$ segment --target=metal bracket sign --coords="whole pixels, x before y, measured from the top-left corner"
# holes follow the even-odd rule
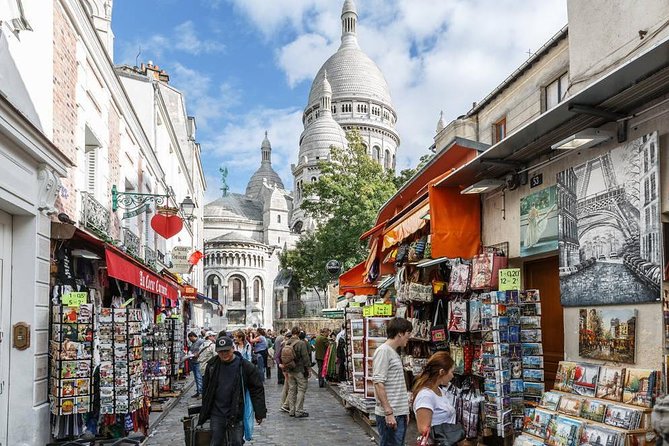
[[[141,206],[135,209],[130,211],[124,212],[122,219],[128,219],[137,216],[150,210],[150,205],[148,204],[143,205],[145,206]]]

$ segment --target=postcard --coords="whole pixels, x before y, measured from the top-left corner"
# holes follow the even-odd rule
[[[595,400],[586,399],[583,405],[580,417],[589,420],[601,423],[605,422],[604,421],[606,408],[606,404],[603,402]]]
[[[544,366],[543,356],[522,356],[522,362],[523,368],[542,369]]]
[[[506,311],[506,315],[509,319],[509,325],[516,325],[520,324],[520,320],[521,316],[520,309],[518,306],[507,306]]]
[[[539,290],[535,289],[530,289],[524,291],[519,294],[519,299],[521,303],[526,302],[532,303],[535,302],[540,302],[540,294]]]
[[[520,341],[526,343],[542,342],[542,333],[540,329],[521,329],[520,336]]]
[[[520,361],[510,361],[511,374],[511,378],[514,379],[518,379],[522,378],[522,362]]]
[[[527,382],[523,382],[524,392],[525,396],[530,396],[541,397],[545,390],[545,386],[544,383]]]
[[[557,411],[561,396],[561,394],[556,392],[548,391],[543,394],[542,399],[540,403],[540,406],[550,410]]]
[[[558,407],[558,411],[565,414],[575,416],[580,416],[581,411],[584,403],[585,402],[585,398],[568,395],[564,395],[560,400]]]
[[[539,356],[543,355],[543,348],[541,343],[522,343],[522,356]]]
[[[365,320],[367,324],[367,337],[387,338],[387,334],[386,330],[387,324],[390,318],[368,318]]]
[[[509,344],[509,358],[512,360],[520,360],[522,356],[522,351],[521,344]]]
[[[523,398],[521,397],[514,397],[510,398],[510,403],[512,414],[513,415],[518,415],[523,416],[524,414],[524,407],[525,407]]]
[[[525,303],[520,305],[520,311],[522,316],[540,316],[541,314],[541,304],[539,303]]]
[[[519,343],[520,341],[520,327],[517,325],[513,325],[508,327],[508,334],[509,342],[512,343]]]
[[[624,368],[607,366],[600,366],[598,381],[596,388],[596,397],[616,401],[621,401],[622,397],[624,370]]]
[[[523,372],[523,380],[529,382],[543,382],[544,380],[544,371],[541,369],[524,369]]]
[[[114,322],[117,323],[125,323],[127,320],[127,313],[125,308],[114,308],[113,310],[113,314]]]
[[[520,316],[520,324],[522,329],[541,329],[541,316]]]
[[[525,388],[523,380],[515,379],[511,379],[510,382],[510,394],[513,395],[521,395],[525,392]]]
[[[101,308],[100,310],[99,319],[98,319],[100,323],[111,323],[113,320],[112,312],[112,308]]]

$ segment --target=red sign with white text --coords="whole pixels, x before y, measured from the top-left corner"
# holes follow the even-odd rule
[[[161,278],[157,275],[137,265],[131,261],[116,253],[108,249],[105,250],[108,276],[118,279],[136,286],[147,291],[165,297],[175,303],[178,301],[178,294],[177,289]]]

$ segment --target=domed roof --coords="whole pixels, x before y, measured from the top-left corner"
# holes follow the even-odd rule
[[[332,117],[331,113],[324,113],[309,125],[303,132],[300,138],[300,157],[306,153],[316,151],[324,156],[330,153],[330,146],[334,145],[342,147],[347,147],[348,143],[346,137],[346,133],[342,128]]]
[[[318,102],[323,93],[322,88],[324,73],[327,69],[327,75],[332,91],[332,100],[336,102],[339,98],[352,96],[364,99],[373,99],[392,107],[392,101],[388,85],[380,69],[357,45],[341,45],[337,52],[328,59],[318,72],[312,84],[309,96],[308,106]]]
[[[283,189],[284,186],[280,177],[274,170],[271,165],[271,144],[266,130],[264,140],[262,141],[261,148],[262,158],[261,165],[251,177],[247,185],[246,191],[246,195],[253,197],[257,197],[262,189],[265,180],[269,186],[275,186]]]
[[[261,222],[263,221],[263,210],[261,202],[240,194],[233,193],[222,197],[221,197],[210,203],[205,205],[204,213],[204,217],[217,218],[227,218],[236,220],[241,218]]]
[[[208,239],[208,243],[216,242],[217,243],[226,242],[235,243],[233,242],[239,243],[262,244],[262,243],[250,237],[245,235],[238,232],[233,231],[209,240]]]

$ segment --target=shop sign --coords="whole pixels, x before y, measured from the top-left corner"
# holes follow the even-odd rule
[[[184,286],[183,289],[182,295],[185,299],[190,300],[196,300],[197,298],[197,288],[190,286]]]
[[[374,304],[373,309],[374,307],[373,312],[374,316],[392,316],[392,304]]]
[[[64,306],[73,307],[78,307],[82,304],[87,303],[88,296],[88,292],[69,292],[62,295],[61,301]]]
[[[178,300],[177,289],[158,276],[136,265],[131,261],[112,251],[108,248],[106,251],[106,259],[108,276],[130,283],[152,293],[158,294],[170,300],[175,304]]]
[[[188,273],[191,266],[188,261],[191,248],[187,246],[177,246],[172,249],[171,254],[172,267],[170,269],[171,272],[180,273]]]
[[[498,287],[499,291],[516,290],[520,290],[521,286],[521,272],[520,268],[511,268],[507,269],[499,269],[499,280]]]
[[[374,314],[374,307],[373,305],[363,306],[363,317],[372,317]]]

